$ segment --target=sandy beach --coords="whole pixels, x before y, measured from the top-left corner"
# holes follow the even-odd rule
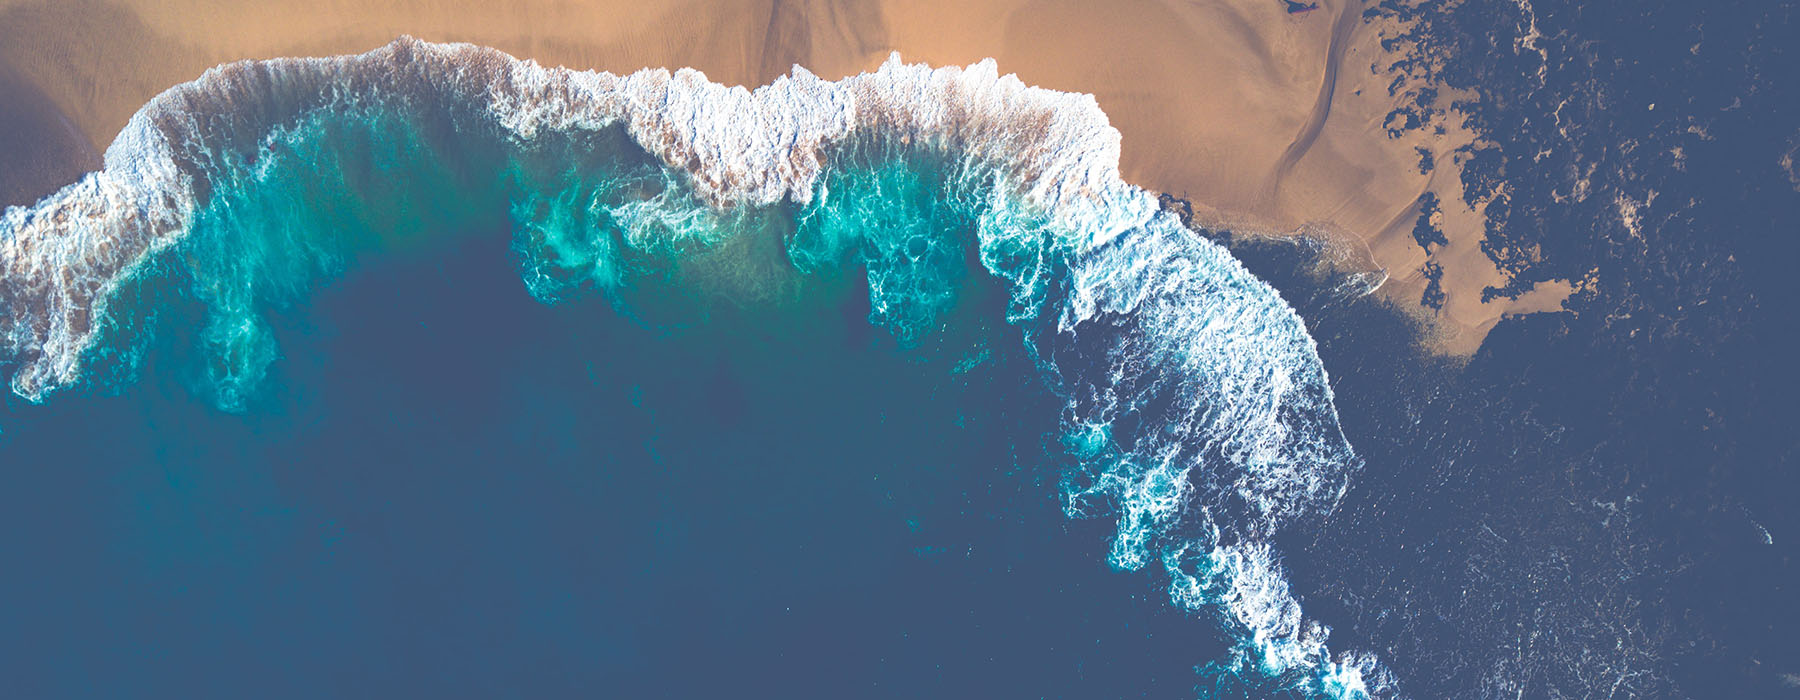
[[[236,3],[225,0],[0,0],[0,98],[21,106],[5,113],[0,194],[8,204],[28,201],[90,167],[132,113],[154,95],[219,63],[242,59],[362,52],[402,35],[488,45],[541,63],[624,73],[644,67],[696,67],[718,82],[755,87],[799,64],[830,80],[872,68],[896,50],[911,63],[966,64],[990,57],[1031,85],[1093,94],[1123,136],[1123,173],[1134,184],[1189,199],[1201,224],[1279,235],[1311,233],[1334,238],[1357,259],[1389,273],[1379,293],[1434,324],[1433,346],[1449,354],[1469,354],[1503,314],[1558,309],[1568,285],[1546,285],[1516,300],[1481,301],[1481,290],[1502,277],[1478,247],[1483,234],[1481,213],[1464,204],[1455,151],[1475,138],[1458,124],[1389,138],[1383,123],[1394,106],[1380,36],[1393,28],[1361,22],[1357,5],[1329,0],[1313,11],[1290,13],[1279,0],[1077,2],[1073,0],[780,2],[435,0]],[[1421,306],[1428,256],[1411,235],[1427,191],[1440,201],[1439,225],[1449,243],[1432,249],[1428,260],[1442,268],[1442,309]],[[1421,173],[1421,152],[1430,154],[1436,167]]]
[[[0,165],[0,206],[27,205],[80,177],[85,172],[100,167],[102,160],[87,136],[75,126],[51,100],[32,84],[0,66]]]

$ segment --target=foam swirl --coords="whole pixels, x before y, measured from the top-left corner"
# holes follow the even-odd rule
[[[1007,319],[1020,325],[1068,404],[1060,430],[1079,466],[1066,478],[1067,511],[1076,517],[1117,516],[1119,525],[1110,561],[1123,570],[1161,563],[1177,605],[1213,614],[1240,642],[1234,659],[1213,666],[1218,672],[1337,698],[1392,694],[1392,681],[1371,656],[1327,654],[1324,626],[1304,620],[1267,538],[1298,519],[1330,510],[1357,461],[1340,430],[1324,370],[1297,314],[1220,247],[1192,234],[1150,194],[1121,180],[1118,136],[1092,97],[1031,88],[987,61],[965,68],[931,68],[891,59],[878,70],[830,83],[800,69],[754,91],[712,83],[696,70],[645,70],[626,76],[548,68],[486,48],[402,40],[361,56],[230,63],[159,96],[137,113],[106,153],[105,168],[29,207],[9,208],[0,219],[0,328],[16,394],[34,401],[81,382],[111,333],[129,333],[130,280],[180,267],[210,311],[202,343],[220,358],[215,380],[221,405],[236,405],[276,355],[255,309],[272,287],[299,286],[311,269],[346,249],[300,223],[245,224],[261,207],[278,209],[267,219],[304,218],[308,200],[276,201],[252,185],[317,137],[295,137],[356,115],[400,115],[405,129],[448,132],[456,159],[487,148],[516,182],[508,196],[531,291],[547,301],[574,287],[616,287],[624,251],[689,238],[713,245],[732,234],[734,217],[787,206],[801,221],[785,252],[795,268],[823,265],[853,248],[867,249],[874,320],[903,333],[930,322],[941,286],[928,279],[961,259],[933,253],[940,234],[905,222],[916,210],[887,211],[896,193],[973,227],[981,267],[1005,282],[1013,298]],[[582,180],[579,163],[546,168],[529,161],[589,156],[594,141],[620,131],[655,164],[598,184]],[[911,173],[923,158],[942,162],[926,180],[883,181],[883,167]],[[247,247],[241,229],[280,228],[273,251]],[[339,172],[331,188],[378,185]],[[185,246],[179,261],[161,254]]]

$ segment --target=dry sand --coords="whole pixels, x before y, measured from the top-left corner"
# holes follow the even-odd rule
[[[839,0],[703,2],[692,0],[305,0],[246,3],[222,0],[0,0],[0,78],[18,76],[10,85],[0,80],[0,100],[42,92],[32,117],[9,120],[49,134],[71,122],[94,151],[102,150],[135,110],[155,94],[222,62],[246,58],[362,52],[404,33],[430,40],[480,43],[544,63],[624,73],[643,67],[693,66],[720,82],[755,87],[799,64],[830,80],[875,67],[893,50],[909,61],[964,65],[990,56],[1031,85],[1093,94],[1123,135],[1123,168],[1128,182],[1192,200],[1198,222],[1281,235],[1302,232],[1322,234],[1391,275],[1379,292],[1434,324],[1433,347],[1452,354],[1470,354],[1503,314],[1557,309],[1569,287],[1547,284],[1519,299],[1482,303],[1479,291],[1503,278],[1479,248],[1483,217],[1463,204],[1454,150],[1474,138],[1459,126],[1391,139],[1382,124],[1393,105],[1379,35],[1394,28],[1358,22],[1361,6],[1342,0],[1325,0],[1317,11],[1289,15],[1281,0],[995,0]],[[1427,255],[1412,239],[1418,199],[1427,190],[1439,195],[1448,245],[1433,249],[1429,259],[1442,267],[1446,299],[1441,312],[1420,306]],[[92,152],[47,137],[24,148],[35,163],[62,152],[75,169],[39,169],[0,198],[63,181],[94,162]],[[1422,175],[1416,147],[1431,151],[1438,167]],[[0,149],[7,170],[28,155]]]

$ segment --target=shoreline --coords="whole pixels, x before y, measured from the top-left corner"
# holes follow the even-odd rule
[[[798,63],[828,81],[873,69],[895,50],[908,62],[964,66],[988,57],[1029,85],[1093,95],[1123,137],[1120,171],[1129,183],[1193,202],[1195,224],[1259,235],[1317,235],[1359,241],[1388,279],[1378,292],[1433,327],[1431,348],[1452,355],[1470,355],[1502,315],[1558,309],[1568,285],[1544,285],[1517,300],[1480,301],[1481,288],[1504,281],[1479,246],[1483,231],[1480,211],[1463,204],[1456,150],[1477,140],[1459,124],[1388,138],[1384,122],[1400,98],[1386,94],[1392,76],[1379,69],[1396,58],[1379,46],[1385,27],[1358,18],[1353,4],[1327,1],[1321,11],[1291,14],[1273,0],[1233,0],[1203,4],[1128,2],[1097,8],[1068,0],[1010,0],[977,6],[948,2],[748,2],[723,8],[687,0],[642,3],[602,0],[589,4],[410,0],[380,9],[338,0],[243,7],[209,1],[0,0],[0,64],[42,92],[99,151],[149,98],[218,64],[242,59],[357,53],[382,46],[399,34],[484,45],[549,65],[626,74],[642,67],[691,67],[726,85],[761,86]],[[1448,243],[1427,252],[1411,234],[1425,192],[1443,204],[1438,226]],[[1422,305],[1428,262],[1442,268],[1443,305],[1437,311]],[[1420,153],[1429,153],[1437,167],[1420,169]]]

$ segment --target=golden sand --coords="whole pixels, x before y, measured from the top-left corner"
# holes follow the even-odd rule
[[[251,58],[362,52],[407,33],[428,40],[480,43],[547,64],[625,73],[644,67],[696,67],[718,82],[755,87],[799,64],[829,80],[873,68],[894,50],[913,63],[966,64],[990,57],[1031,85],[1093,94],[1123,135],[1122,171],[1129,182],[1193,201],[1198,222],[1272,234],[1319,233],[1358,248],[1391,276],[1379,293],[1434,323],[1433,346],[1447,353],[1470,354],[1503,314],[1558,309],[1569,285],[1545,285],[1517,300],[1481,301],[1480,291],[1503,277],[1478,247],[1484,232],[1481,213],[1463,203],[1455,149],[1475,140],[1459,123],[1390,139],[1382,126],[1393,106],[1380,35],[1394,28],[1359,21],[1360,6],[1343,0],[1325,0],[1320,10],[1290,15],[1281,0],[995,0],[839,0],[704,2],[692,0],[287,0],[249,3],[221,0],[0,0],[0,65],[46,97],[100,151],[137,108],[159,92],[222,62]],[[1420,194],[1436,192],[1448,245],[1433,249],[1429,259],[1443,268],[1443,310],[1421,307],[1426,254],[1412,238]],[[1437,167],[1421,174],[1417,147],[1432,153]]]

